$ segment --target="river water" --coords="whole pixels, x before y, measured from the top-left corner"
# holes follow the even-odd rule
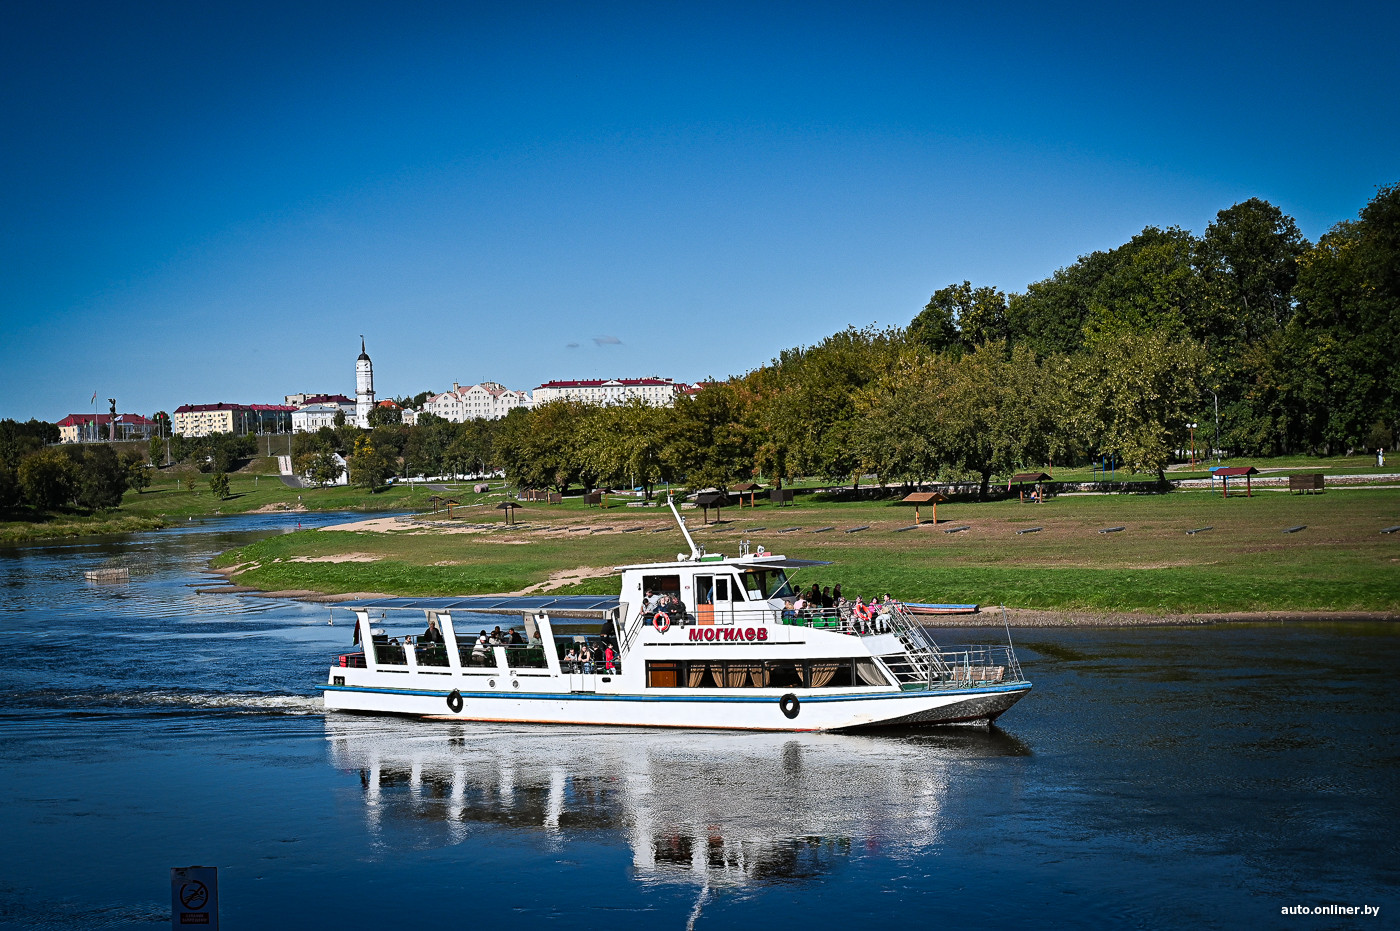
[[[0,689],[0,928],[169,928],[169,867],[218,866],[224,927],[374,929],[407,925],[599,928],[823,929],[904,925],[996,927],[1395,927],[1400,914],[1400,713],[1395,695],[1400,633],[1394,625],[1302,624],[1012,632],[1034,691],[991,729],[844,735],[768,735],[464,725],[322,715],[317,691],[331,657],[350,643],[348,615],[310,604],[196,592],[209,556],[295,524],[296,516],[239,517],[117,539],[0,548]],[[116,557],[134,569],[128,584],[86,584],[81,573]],[[1286,907],[1379,906],[1380,917],[1292,916]],[[958,630],[939,638],[950,644],[1006,635]],[[299,516],[307,527],[342,516]]]

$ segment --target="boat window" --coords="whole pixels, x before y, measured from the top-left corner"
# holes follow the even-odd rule
[[[777,569],[752,569],[744,572],[742,587],[746,590],[749,600],[761,600],[777,598],[793,598],[795,595],[784,572]]]
[[[847,659],[808,661],[797,660],[731,660],[647,661],[647,683],[649,687],[706,689],[723,688],[845,688],[860,684],[867,685],[888,684],[869,660]],[[867,674],[881,680],[871,682],[866,675],[857,675],[855,669],[858,663],[868,663],[872,668]]]
[[[715,602],[727,602],[731,600],[729,592],[730,578],[721,576],[714,579],[714,598]]]
[[[862,685],[882,686],[890,684],[876,663],[870,659],[857,659],[855,663],[857,676]]]
[[[649,591],[655,594],[666,594],[680,597],[680,575],[653,575],[651,576],[643,576],[642,581],[643,594]]]
[[[696,604],[713,604],[713,597],[714,577],[710,575],[696,575]]]

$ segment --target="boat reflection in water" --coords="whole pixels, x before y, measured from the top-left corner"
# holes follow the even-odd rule
[[[490,826],[533,832],[561,845],[570,835],[603,832],[626,837],[638,879],[649,881],[675,880],[721,886],[816,877],[859,850],[903,857],[940,844],[952,788],[965,779],[986,779],[989,758],[1029,756],[1025,744],[1000,730],[955,729],[861,735],[609,730],[444,723],[333,716],[325,724],[332,763],[342,770],[360,773],[368,830],[392,847],[397,840],[418,848],[455,844]]]

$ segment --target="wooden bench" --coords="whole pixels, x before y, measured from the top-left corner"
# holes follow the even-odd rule
[[[1290,493],[1298,492],[1305,493],[1324,491],[1324,475],[1320,473],[1289,475],[1289,487]]]

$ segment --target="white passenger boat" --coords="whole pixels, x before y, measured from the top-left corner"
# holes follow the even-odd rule
[[[941,649],[904,606],[896,604],[870,619],[843,609],[788,611],[784,603],[796,596],[787,571],[826,564],[741,548],[740,556],[705,554],[675,514],[690,551],[671,562],[621,566],[621,591],[618,597],[577,596],[398,598],[344,603],[355,614],[360,652],[342,654],[331,668],[324,693],[327,711],[386,713],[451,720],[792,731],[837,731],[896,725],[990,724],[1030,690],[1010,644]]]

